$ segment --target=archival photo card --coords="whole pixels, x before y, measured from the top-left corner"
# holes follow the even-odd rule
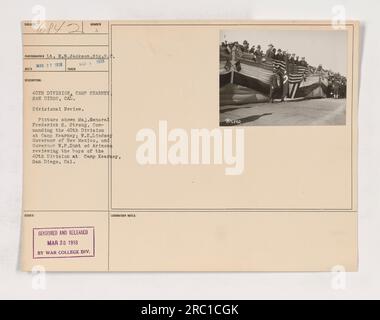
[[[330,21],[295,22],[291,21],[82,21],[47,21],[41,25],[23,21],[24,147],[23,218],[20,268],[28,272],[42,266],[46,271],[102,271],[107,272],[170,271],[329,271],[337,265],[348,271],[357,271],[357,118],[359,63],[359,24],[353,21],[334,27]]]

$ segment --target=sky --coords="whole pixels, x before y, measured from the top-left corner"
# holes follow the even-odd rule
[[[227,40],[229,42],[237,41],[242,44],[244,40],[248,41],[250,46],[260,44],[264,53],[271,42],[276,48],[280,48],[289,52],[300,56],[300,58],[304,56],[309,64],[317,67],[320,63],[326,69],[330,69],[345,76],[347,75],[347,31],[341,30],[309,30],[305,31],[295,30],[223,30],[220,35],[221,41]]]

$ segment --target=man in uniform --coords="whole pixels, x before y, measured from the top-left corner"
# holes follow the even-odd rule
[[[284,59],[283,54],[281,49],[278,49],[275,58],[277,60],[283,61]]]
[[[334,99],[339,99],[340,83],[340,81],[338,77],[334,77],[336,78],[333,81],[333,87],[334,95]]]
[[[302,66],[307,67],[308,65],[305,59],[305,57],[302,57],[300,64]]]
[[[287,65],[289,61],[291,56],[290,53],[289,53],[285,50],[283,53],[283,62],[284,60]]]
[[[281,102],[284,102],[287,97],[289,89],[289,80],[288,75],[286,69],[283,73],[282,80],[282,86],[283,90],[282,93]]]
[[[247,40],[244,40],[243,42],[243,46],[242,50],[244,53],[248,53],[249,49],[249,44]]]
[[[270,79],[270,88],[269,99],[270,103],[273,103],[274,97],[274,96],[276,89],[280,87],[280,76],[278,71],[275,67],[273,70],[273,74]]]
[[[256,61],[256,57],[255,53],[256,49],[255,50],[255,45],[252,45],[252,46],[249,51],[249,54],[253,55],[252,56],[252,60],[255,61]]]
[[[231,63],[234,68],[238,71],[240,71],[241,67],[240,65],[239,58],[241,57],[242,53],[240,45],[239,46],[238,42],[235,42],[231,51]]]
[[[274,47],[273,44],[269,44],[268,47],[267,52],[266,50],[266,55],[264,55],[268,58],[273,58],[271,59],[275,58],[273,56],[273,51]]]
[[[289,61],[291,64],[295,64],[295,59],[296,61],[295,54],[296,53],[293,53],[290,58]]]
[[[261,47],[262,46],[258,45],[256,50],[255,52],[256,60],[260,62],[261,62],[263,56],[263,52],[261,51]]]

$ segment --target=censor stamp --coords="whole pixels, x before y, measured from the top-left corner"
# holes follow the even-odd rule
[[[95,257],[95,227],[50,227],[48,228],[33,228],[33,259],[64,258],[72,258]]]

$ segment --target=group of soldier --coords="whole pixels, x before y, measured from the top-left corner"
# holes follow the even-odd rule
[[[279,91],[280,91],[281,98],[281,102],[284,102],[288,94],[289,88],[289,82],[288,75],[286,70],[282,72],[276,67],[274,67],[273,71],[273,75],[271,76],[270,83],[269,102],[273,104],[275,94]]]
[[[347,81],[345,77],[340,76],[339,74],[336,74],[329,77],[329,83],[327,93],[328,97],[330,97],[336,99],[345,98],[346,96],[347,85]]]
[[[255,45],[250,46],[247,40],[244,40],[242,45],[237,42],[233,42],[229,43],[226,41],[221,43],[221,50],[229,54],[233,54],[235,51],[237,55],[243,55],[255,61],[260,62],[266,59],[274,59],[288,63],[307,67],[308,65],[304,57],[301,58],[294,53],[290,53],[285,50],[279,49],[281,48],[276,49],[273,44],[269,44],[265,54],[260,45],[255,46]]]
[[[288,51],[280,49],[281,48],[276,49],[273,44],[269,44],[265,53],[262,49],[260,45],[254,45],[250,46],[247,40],[244,40],[242,45],[238,41],[229,43],[226,41],[221,43],[220,48],[221,53],[232,57],[225,66],[235,65],[235,66],[239,72],[240,66],[239,58],[251,59],[256,62],[263,62],[272,59],[285,62],[285,65],[294,65],[306,67],[310,73],[320,72],[323,73],[328,73],[329,86],[327,95],[336,99],[346,97],[346,78],[330,71],[324,71],[321,64],[317,68],[309,65],[304,57],[301,58],[294,53],[289,53]],[[281,70],[279,67],[274,67],[270,83],[269,101],[273,102],[275,96],[281,98],[281,101],[285,101],[289,90],[289,78],[286,70],[287,68]]]

